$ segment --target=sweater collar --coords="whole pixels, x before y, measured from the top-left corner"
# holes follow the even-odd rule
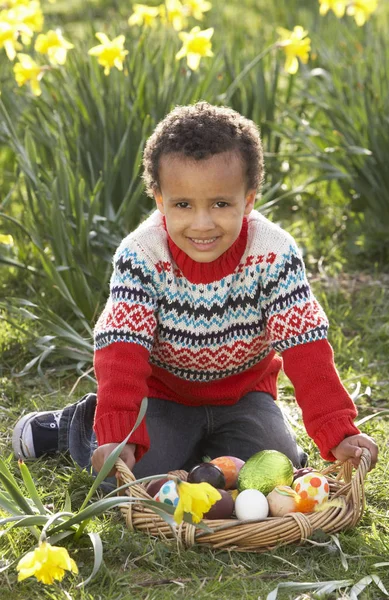
[[[194,261],[183,251],[178,247],[167,233],[169,249],[175,262],[183,274],[191,283],[198,284],[205,284],[217,281],[228,275],[232,274],[238,265],[242,257],[247,245],[248,226],[247,218],[244,217],[241,230],[239,236],[232,246],[225,251],[220,257],[213,261],[205,263]],[[165,218],[163,218],[164,227],[166,228]]]

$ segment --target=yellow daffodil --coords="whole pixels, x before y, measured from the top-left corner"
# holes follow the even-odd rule
[[[104,67],[104,74],[109,75],[111,68],[115,67],[119,70],[123,70],[123,62],[128,51],[123,49],[125,39],[124,35],[120,35],[111,41],[106,34],[100,32],[95,34],[97,38],[102,44],[91,48],[87,53],[97,57],[98,63]]]
[[[68,50],[74,48],[72,44],[65,40],[61,32],[50,30],[45,34],[39,34],[35,42],[35,50],[40,53],[48,55],[50,62],[54,65],[58,64],[62,65],[65,64]]]
[[[17,54],[19,62],[15,64],[13,69],[14,71],[16,81],[19,87],[29,82],[30,83],[33,94],[37,96],[41,95],[41,90],[39,82],[43,75],[45,69],[37,64],[29,55],[21,53]]]
[[[341,18],[344,16],[346,9],[347,3],[348,5],[349,0],[319,0],[320,6],[320,14],[325,15],[330,10],[332,10],[336,16],[336,17]]]
[[[219,491],[209,484],[204,482],[197,484],[193,484],[185,482],[177,482],[177,491],[180,498],[174,513],[174,518],[177,524],[181,523],[183,519],[184,513],[191,514],[193,522],[196,523],[200,522],[204,514],[207,513],[216,502],[221,499],[221,495]]]
[[[363,26],[370,17],[373,12],[377,9],[378,0],[355,0],[350,3],[347,9],[347,14],[354,17],[355,21],[358,26]]]
[[[298,58],[300,58],[301,62],[305,64],[308,62],[310,49],[311,49],[311,41],[309,37],[307,37],[307,32],[300,26],[295,26],[293,31],[290,31],[283,28],[277,28],[277,32],[281,38],[278,43],[279,46],[283,48],[286,55],[285,71],[291,74],[295,74],[298,70],[299,67]]]
[[[180,31],[187,27],[187,19],[185,15],[185,9],[183,5],[180,0],[166,0],[165,4],[161,4],[159,7],[160,16],[163,23],[167,23],[173,26],[176,31]]]
[[[26,554],[18,563],[17,568],[19,572],[18,581],[21,581],[29,577],[35,576],[37,580],[45,584],[51,584],[56,580],[61,581],[65,574],[65,570],[78,574],[78,569],[75,561],[71,559],[66,549],[61,547],[52,546],[47,542],[42,542],[35,550]]]
[[[212,8],[212,4],[206,0],[184,0],[184,6],[189,15],[194,17],[197,20],[203,20],[204,17],[203,13],[208,11]]]
[[[13,246],[13,239],[12,235],[6,234],[0,234],[0,244],[6,245]]]
[[[128,20],[128,24],[131,26],[137,25],[138,26],[146,26],[154,28],[158,22],[156,20],[160,13],[159,7],[151,7],[146,5],[140,4],[133,4],[133,13]]]
[[[35,0],[31,0],[27,5],[23,4],[16,4],[11,9],[0,13],[0,21],[6,21],[18,32],[24,45],[29,45],[34,34],[42,31],[44,22],[43,14],[39,2]]]
[[[199,66],[202,57],[209,57],[213,56],[212,47],[212,43],[210,39],[214,33],[214,29],[210,28],[205,30],[200,30],[200,27],[196,26],[189,32],[182,32],[178,34],[184,46],[181,49],[176,55],[176,59],[179,60],[186,56],[188,67],[193,70],[197,70]]]
[[[21,34],[23,44],[27,45],[29,44],[34,33],[38,33],[42,31],[44,23],[44,18],[39,1],[33,0],[26,5],[16,5],[12,10],[8,11],[9,17],[12,22],[17,25],[17,27]]]
[[[10,8],[19,5],[29,5],[29,4],[31,0],[6,0],[8,1],[1,3],[4,5]]]
[[[0,21],[0,48],[4,48],[6,52],[7,56],[10,61],[13,61],[16,55],[16,51],[22,49],[22,46],[17,42],[18,34],[16,29],[9,23],[5,21]]]

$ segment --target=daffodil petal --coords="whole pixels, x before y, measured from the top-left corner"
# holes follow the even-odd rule
[[[294,56],[288,56],[285,63],[285,71],[290,74],[296,74],[298,70],[298,59]]]

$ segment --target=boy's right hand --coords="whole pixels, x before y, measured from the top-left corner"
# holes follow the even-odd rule
[[[112,451],[120,445],[119,443],[108,443],[100,446],[93,452],[91,461],[93,467],[96,472],[99,472]],[[123,460],[131,471],[136,461],[135,458],[135,452],[136,444],[126,444],[119,457]],[[107,476],[111,476],[115,474],[116,470],[114,467]]]

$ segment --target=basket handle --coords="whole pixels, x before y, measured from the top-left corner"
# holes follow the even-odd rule
[[[362,448],[362,452],[359,464],[354,475],[354,479],[359,479],[363,483],[370,469],[371,465],[371,454],[369,450],[365,448]],[[346,483],[350,483],[353,479],[353,467],[352,463],[348,459],[342,463],[337,479],[343,479]]]

